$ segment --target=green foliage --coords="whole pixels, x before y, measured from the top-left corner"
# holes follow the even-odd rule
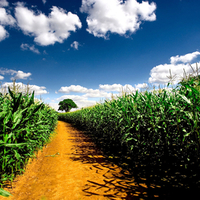
[[[169,182],[169,177],[176,176],[177,171],[188,178],[184,185],[191,184],[194,177],[198,172],[200,165],[199,161],[200,157],[200,153],[199,149],[200,145],[200,107],[199,92],[195,88],[193,78],[183,82],[170,92],[164,89],[159,95],[154,94],[146,91],[144,94],[138,92],[120,97],[111,101],[106,101],[91,108],[86,108],[70,113],[59,115],[59,119],[65,121],[72,123],[78,127],[88,132],[100,142],[100,146],[116,155],[118,152],[122,152],[119,157],[129,158],[130,167],[133,171],[142,170],[145,165],[144,171],[140,175],[145,175],[150,177],[150,174],[162,173],[160,180],[164,180],[163,175],[167,172],[165,179]],[[199,184],[197,179],[195,183]],[[138,173],[134,176],[139,176]],[[180,185],[183,184],[180,180]],[[193,179],[191,182],[189,178]],[[199,82],[195,84],[200,84]]]
[[[62,111],[65,110],[65,112],[69,112],[72,108],[78,108],[76,104],[75,104],[73,100],[69,99],[64,99],[64,100],[59,102],[59,109],[57,109]]]
[[[9,197],[11,194],[8,192],[0,188],[0,196]]]
[[[28,160],[33,154],[37,149],[42,148],[45,143],[48,142],[50,135],[53,131],[57,123],[57,112],[48,106],[42,103],[38,103],[34,102],[34,91],[32,95],[19,93],[14,93],[9,89],[9,95],[1,96],[0,99],[0,168],[0,186],[6,181],[12,181],[16,174],[23,172],[23,169]]]

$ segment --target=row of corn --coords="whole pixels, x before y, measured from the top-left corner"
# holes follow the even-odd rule
[[[31,94],[16,93],[12,91],[8,87],[9,94],[0,96],[0,183],[1,187],[8,181],[12,181],[16,175],[22,172],[29,158],[33,156],[34,152],[42,147],[49,139],[51,134],[55,128],[57,124],[57,112],[51,108],[47,105],[39,102],[35,102],[34,97],[34,91],[31,96]],[[0,189],[0,193],[4,190]]]
[[[59,114],[59,119],[71,123],[87,132],[96,139],[102,149],[105,149],[116,156],[127,158],[128,166],[134,171],[136,176],[145,177],[152,181],[156,180],[163,184],[171,183],[169,185],[178,185],[178,187],[195,185],[199,184],[199,180],[197,176],[199,168],[200,144],[200,105],[199,92],[194,86],[194,78],[187,81],[183,81],[174,89],[170,92],[165,90],[158,95],[150,92],[130,94],[119,97],[111,101],[106,101],[91,108],[86,108],[72,112],[63,114]],[[200,85],[199,81],[198,86]]]

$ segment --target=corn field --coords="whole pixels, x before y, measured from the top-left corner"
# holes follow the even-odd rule
[[[0,169],[0,181],[1,187],[9,181],[13,181],[14,177],[24,171],[24,167],[27,163],[28,159],[33,155],[35,151],[43,147],[46,142],[48,142],[50,135],[53,131],[57,123],[57,112],[51,108],[47,105],[34,101],[34,91],[32,94],[28,94],[18,93],[8,88],[9,94],[1,94],[0,99]],[[0,188],[0,195],[6,196],[10,195],[7,192]]]
[[[169,187],[188,188],[200,186],[199,172],[200,166],[199,157],[200,159],[200,153],[199,149],[200,145],[200,94],[198,90],[200,84],[200,80],[196,78],[191,78],[187,80],[182,80],[178,86],[170,92],[164,89],[161,93],[155,94],[150,92],[130,94],[102,103],[100,103],[90,108],[86,108],[72,112],[63,114],[59,114],[59,119],[73,124],[77,127],[85,131],[90,135],[99,146],[109,157],[118,158],[117,161],[123,163],[125,159],[127,168],[131,170],[136,180],[142,179],[146,180],[147,185],[154,182],[163,186]],[[167,88],[170,84],[168,82]]]

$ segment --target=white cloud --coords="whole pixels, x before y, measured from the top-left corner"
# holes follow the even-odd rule
[[[30,75],[31,77],[31,73],[24,73],[24,72],[19,70],[19,72],[18,70],[15,76],[16,77],[12,77],[11,80],[13,80],[16,79],[14,80],[21,79],[27,79]]]
[[[67,86],[65,87],[61,87],[59,91],[59,92],[64,93],[76,92],[79,93],[85,93],[89,90],[88,89],[79,85],[72,85],[68,87]]]
[[[36,85],[29,85],[30,90],[29,90],[31,94],[34,90],[35,91],[34,94],[37,95],[45,94],[49,93],[45,90],[47,88],[42,86],[41,87]],[[24,92],[26,90],[27,86],[28,85],[26,85],[21,82],[17,82],[15,83],[18,88],[19,86],[19,92]],[[2,88],[6,88],[7,91],[9,85],[11,87],[13,86],[13,82],[7,82],[3,84],[2,87]]]
[[[0,24],[3,25],[14,25],[15,23],[15,19],[9,14],[8,14],[4,8],[0,8]]]
[[[42,0],[43,4],[47,3],[46,2],[46,0]]]
[[[102,37],[107,38],[108,32],[115,33],[122,35],[126,34],[126,32],[134,33],[138,30],[142,21],[156,21],[155,9],[156,11],[156,4],[153,2],[149,4],[149,2],[142,1],[142,3],[140,3],[135,0],[129,0],[125,1],[121,0],[82,0],[82,5],[80,11],[88,14],[87,20],[88,27],[87,31],[97,37]]]
[[[122,90],[128,92],[135,92],[137,89],[133,87],[133,86],[129,84],[125,84],[124,86],[120,84],[118,84],[108,85],[109,84],[102,85],[100,83],[99,88],[105,90],[105,91],[109,91],[122,92]]]
[[[57,111],[58,111],[59,106],[58,103],[48,103],[49,106]]]
[[[174,57],[173,55],[170,59],[171,64],[176,64],[177,62],[181,62],[185,63],[190,62],[194,59],[199,55],[200,55],[200,52],[196,51],[196,52],[185,54],[187,55],[180,56],[178,55]]]
[[[189,68],[186,65],[182,64],[177,65],[169,64],[162,64],[160,65],[159,65],[153,68],[150,73],[149,83],[168,84],[167,83],[169,82],[169,78],[168,77],[166,77],[170,75],[169,70],[171,70],[172,74],[173,77],[176,74],[182,74],[183,72],[183,68]],[[177,82],[178,81],[174,82],[176,84]]]
[[[19,71],[14,70],[10,69],[5,69],[1,68],[0,70],[0,74],[4,75],[9,74],[7,75],[12,75],[17,74],[13,77],[11,77],[11,81],[12,80],[16,79],[14,80],[21,79],[27,79],[30,75],[31,77],[31,73],[29,72],[30,73],[26,73],[24,72],[19,70]]]
[[[5,30],[4,26],[6,26],[11,25],[9,26],[14,26],[15,22],[15,20],[11,15],[7,13],[5,9],[0,7],[0,42],[1,41],[8,37],[9,37],[9,33]],[[1,7],[1,3],[3,6],[3,3],[6,3],[4,1],[0,1],[0,5]]]
[[[141,84],[139,84],[134,87],[133,86],[129,84],[125,84],[124,86],[120,84],[116,84],[110,85],[106,84],[102,85],[100,83],[99,88],[100,89],[89,89],[85,87],[83,87],[79,85],[74,85],[63,87],[60,88],[58,92],[63,93],[68,93],[68,94],[73,92],[76,93],[84,93],[86,94],[82,95],[83,97],[92,98],[102,97],[105,98],[110,98],[112,94],[111,92],[118,92],[122,92],[122,90],[125,92],[132,93],[136,92],[136,90],[140,91],[140,88],[144,88],[147,87],[147,84],[145,83]],[[108,92],[109,90],[110,92]]]
[[[110,85],[106,84],[102,85],[100,83],[99,88],[104,90],[107,91],[115,91],[120,92],[121,91],[123,86],[120,84],[116,84]]]
[[[8,32],[4,29],[4,27],[0,25],[0,41],[1,41],[8,37],[9,36]]]
[[[110,98],[111,97],[111,93],[110,93],[103,91],[102,91],[98,89],[93,90],[95,89],[88,89],[88,92],[85,94],[83,96],[91,98],[95,98],[99,97]]]
[[[78,50],[78,46],[80,46],[80,44],[76,41],[74,41],[70,46],[75,49]]]
[[[69,93],[73,92],[78,93],[87,93],[82,96],[86,97],[94,98],[99,97],[109,97],[107,98],[111,97],[111,93],[108,93],[104,91],[100,91],[99,89],[90,89],[83,87],[79,85],[72,85],[68,87],[61,87],[59,91],[57,92],[64,93]]]
[[[64,95],[60,97],[55,100],[60,101],[61,101],[65,99],[73,99],[73,101],[76,101],[87,100],[87,98],[82,96],[76,95]]]
[[[4,77],[0,75],[0,80],[3,80],[4,78]]]
[[[40,54],[39,50],[37,48],[36,49],[34,45],[31,46],[27,44],[23,44],[23,42],[20,47],[21,47],[22,50],[29,50],[35,53]]]
[[[82,26],[78,16],[77,15],[70,12],[67,13],[64,9],[54,6],[51,8],[51,12],[48,17],[40,12],[37,14],[25,7],[20,3],[19,2],[17,6],[15,9],[15,16],[17,20],[18,25],[26,35],[30,35],[34,37],[34,41],[40,45],[44,46],[51,45],[57,42],[61,43],[70,36],[70,32],[73,31],[75,32],[77,28],[81,28]]]
[[[145,83],[141,84],[134,85],[137,87],[135,88],[146,88],[148,85]]]
[[[17,73],[17,71],[10,69],[5,69],[1,68],[0,70],[0,74],[5,75],[5,74],[9,74],[13,75],[13,74]]]
[[[0,7],[7,7],[9,4],[6,0],[0,0]]]
[[[29,85],[31,89],[31,91],[35,91],[35,95],[47,94],[49,92],[46,91],[46,87],[42,86],[33,85]]]
[[[172,83],[177,84],[184,76],[185,78],[184,71],[184,69],[188,77],[189,73],[191,76],[193,73],[193,71],[190,65],[189,64],[185,64],[186,62],[191,61],[199,55],[200,55],[200,53],[198,52],[195,52],[181,56],[178,55],[169,59],[171,59],[171,63],[169,64],[161,64],[151,69],[149,81],[147,82],[151,83],[162,84],[166,84],[170,81],[168,77],[170,76],[170,71],[168,70],[171,70],[171,74],[174,78],[174,82]],[[193,64],[191,64],[194,70],[196,65],[194,62]],[[178,62],[184,62],[179,64],[178,63]]]

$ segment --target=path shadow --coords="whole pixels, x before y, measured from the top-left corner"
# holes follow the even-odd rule
[[[69,139],[74,145],[71,147],[72,153],[70,157],[73,161],[78,161],[84,164],[91,164],[91,169],[96,170],[97,176],[101,176],[96,180],[92,180],[88,179],[83,190],[86,196],[90,197],[99,196],[107,198],[112,200],[117,199],[126,199],[128,200],[135,199],[133,200],[142,199],[158,198],[165,199],[158,195],[159,186],[152,186],[153,192],[149,193],[149,191],[144,181],[141,180],[140,183],[136,182],[132,174],[128,170],[118,166],[116,161],[119,158],[115,157],[115,163],[110,158],[105,156],[101,149],[94,143],[94,139],[89,136],[87,132],[81,131],[74,128],[72,132],[70,132],[71,135]],[[123,196],[122,194],[127,194]]]
[[[115,146],[110,146],[106,147],[102,144],[106,141],[98,136],[95,137],[91,132],[83,131],[79,128],[73,127],[74,132],[72,132],[70,140],[73,141],[74,146],[72,148],[73,152],[71,158],[74,161],[79,161],[86,164],[91,164],[92,168],[96,169],[96,173],[102,177],[103,182],[95,180],[88,180],[83,190],[86,196],[90,196],[91,197],[100,195],[97,191],[101,190],[101,197],[104,190],[103,196],[109,199],[155,199],[175,199],[192,198],[196,199],[200,198],[199,191],[195,186],[193,189],[187,189],[187,187],[177,187],[179,179],[184,179],[184,177],[176,178],[181,175],[174,176],[168,177],[166,175],[171,173],[174,169],[167,168],[168,166],[166,162],[153,165],[149,168],[149,165],[138,158],[139,162],[135,162],[127,156],[123,157],[123,150],[122,150]],[[160,164],[164,167],[165,170],[160,172]],[[107,169],[105,173],[98,173],[102,170],[105,170],[105,168]],[[123,193],[127,194],[123,198],[119,195]],[[185,178],[185,185],[188,185],[187,181],[190,179]],[[114,191],[111,195],[110,191]],[[166,174],[162,175],[163,171]]]
[[[71,147],[72,153],[70,156],[70,160],[82,162],[84,164],[89,164],[88,167],[96,172],[96,176],[99,177],[95,180],[88,179],[82,191],[84,192],[86,197],[87,196],[92,199],[95,197],[104,197],[108,199],[138,199],[148,199],[147,190],[143,184],[139,185],[135,182],[133,177],[130,175],[128,171],[123,171],[120,167],[115,164],[111,162],[103,156],[103,152],[94,143],[92,138],[82,131],[78,130],[74,128],[69,139],[74,145]],[[127,194],[122,197],[122,193]]]

